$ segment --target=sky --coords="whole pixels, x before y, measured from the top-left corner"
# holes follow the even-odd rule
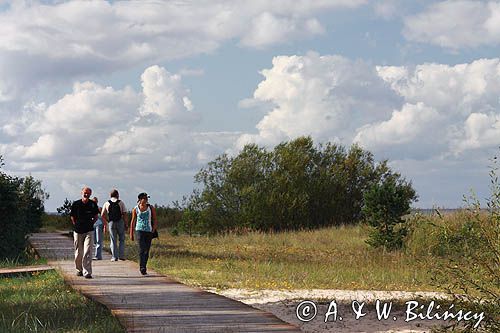
[[[40,180],[50,196],[45,205],[47,211],[55,211],[65,199],[78,200],[82,186],[90,186],[103,203],[112,188],[117,188],[129,209],[135,204],[138,192],[148,192],[151,202],[166,206],[188,194],[197,186],[192,176],[221,153],[236,154],[248,142],[271,148],[281,142],[308,135],[317,143],[334,142],[348,147],[355,143],[372,152],[377,161],[388,159],[392,168],[411,181],[419,196],[414,208],[455,208],[464,206],[463,196],[473,193],[481,200],[489,196],[489,168],[493,156],[500,154],[500,1],[292,0],[51,1],[0,1],[0,151],[5,163],[2,171],[22,177],[30,174]]]

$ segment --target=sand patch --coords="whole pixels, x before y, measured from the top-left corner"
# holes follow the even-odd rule
[[[310,290],[263,290],[229,289],[224,290],[206,289],[210,291],[237,300],[273,314],[284,321],[299,326],[303,332],[414,332],[430,332],[433,326],[441,326],[447,324],[442,320],[427,320],[415,319],[407,322],[406,306],[404,302],[412,300],[419,300],[420,304],[427,306],[429,302],[423,299],[445,299],[446,295],[442,293],[430,292],[373,291],[325,290],[316,289]],[[316,315],[311,321],[303,322],[297,318],[297,306],[306,301],[314,303],[315,310],[310,303],[304,303],[298,310],[302,312],[301,316],[307,314],[311,315],[316,310]],[[383,303],[388,308],[392,304],[391,310],[387,319],[378,319],[375,303],[379,299],[379,310],[383,309]],[[352,304],[355,300],[354,308],[358,310],[362,303],[366,302],[360,311],[367,314],[356,320]],[[334,311],[332,301],[335,301],[337,315],[335,319],[333,314],[326,316],[329,310]],[[301,307],[310,305],[309,310]],[[303,319],[309,319],[306,315]]]

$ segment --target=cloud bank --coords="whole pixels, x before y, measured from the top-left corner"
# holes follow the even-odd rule
[[[427,159],[451,154],[456,155],[474,149],[493,147],[500,141],[500,125],[498,121],[500,114],[500,59],[480,59],[468,64],[461,64],[453,66],[440,64],[425,64],[412,67],[376,66],[338,56],[323,56],[312,53],[305,56],[282,56],[273,58],[273,67],[262,71],[264,79],[258,86],[251,101],[246,100],[245,104],[271,103],[272,107],[257,125],[258,134],[243,134],[238,141],[239,147],[249,142],[271,145],[303,135],[309,135],[320,141],[336,141],[348,144],[357,142],[369,149],[400,159],[408,158]]]
[[[71,93],[67,94],[51,105],[32,103],[26,106],[22,117],[18,118],[2,127],[3,135],[23,139],[0,145],[0,153],[7,156],[12,160],[12,164],[21,170],[93,169],[102,170],[104,165],[109,169],[130,173],[152,172],[165,170],[190,169],[197,167],[205,160],[201,156],[212,156],[214,151],[220,152],[221,149],[203,139],[203,135],[193,131],[193,127],[199,122],[199,118],[189,97],[189,91],[183,86],[181,76],[169,73],[166,69],[155,65],[146,69],[141,76],[142,91],[138,92],[129,87],[119,90],[89,82],[76,83]]]
[[[337,0],[323,1],[289,0],[271,1],[239,0],[235,1],[219,0],[211,1],[119,1],[115,2],[101,1],[73,1],[49,3],[34,1],[11,2],[0,14],[2,25],[0,33],[0,102],[10,100],[26,93],[26,87],[34,87],[49,81],[66,83],[83,76],[106,74],[135,66],[214,52],[225,41],[238,40],[241,46],[252,48],[262,48],[324,33],[324,27],[315,16],[326,11],[342,8],[354,8],[365,4],[365,0]]]

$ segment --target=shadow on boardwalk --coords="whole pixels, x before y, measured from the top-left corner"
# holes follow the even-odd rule
[[[104,255],[102,260],[93,262],[93,279],[90,280],[75,276],[75,270],[73,260],[73,240],[58,233],[41,233],[30,236],[30,243],[40,256],[46,258],[49,264],[59,269],[67,283],[86,296],[107,306],[126,328],[128,332],[294,332],[301,332],[297,327],[284,322],[273,315],[228,298],[184,285],[167,277],[162,276],[151,270],[148,271],[149,276],[141,276],[137,263],[130,261],[109,262],[109,254]]]

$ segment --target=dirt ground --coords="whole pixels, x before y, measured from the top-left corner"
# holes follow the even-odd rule
[[[221,290],[212,289],[208,291],[217,293],[272,313],[282,320],[297,325],[305,332],[419,332],[431,332],[431,327],[450,324],[442,320],[432,319],[433,320],[415,318],[407,313],[407,301],[419,302],[418,306],[424,306],[428,308],[431,298],[437,300],[434,304],[439,304],[439,299],[444,299],[445,295],[440,293],[422,292],[353,291],[339,290],[294,290],[290,291],[233,289]],[[378,299],[380,314],[385,303],[387,310],[392,303],[391,310],[387,318],[379,320],[377,316],[377,309],[375,305]],[[361,315],[357,320],[355,310]],[[299,315],[304,321],[298,320]],[[329,309],[331,314],[327,316]]]

